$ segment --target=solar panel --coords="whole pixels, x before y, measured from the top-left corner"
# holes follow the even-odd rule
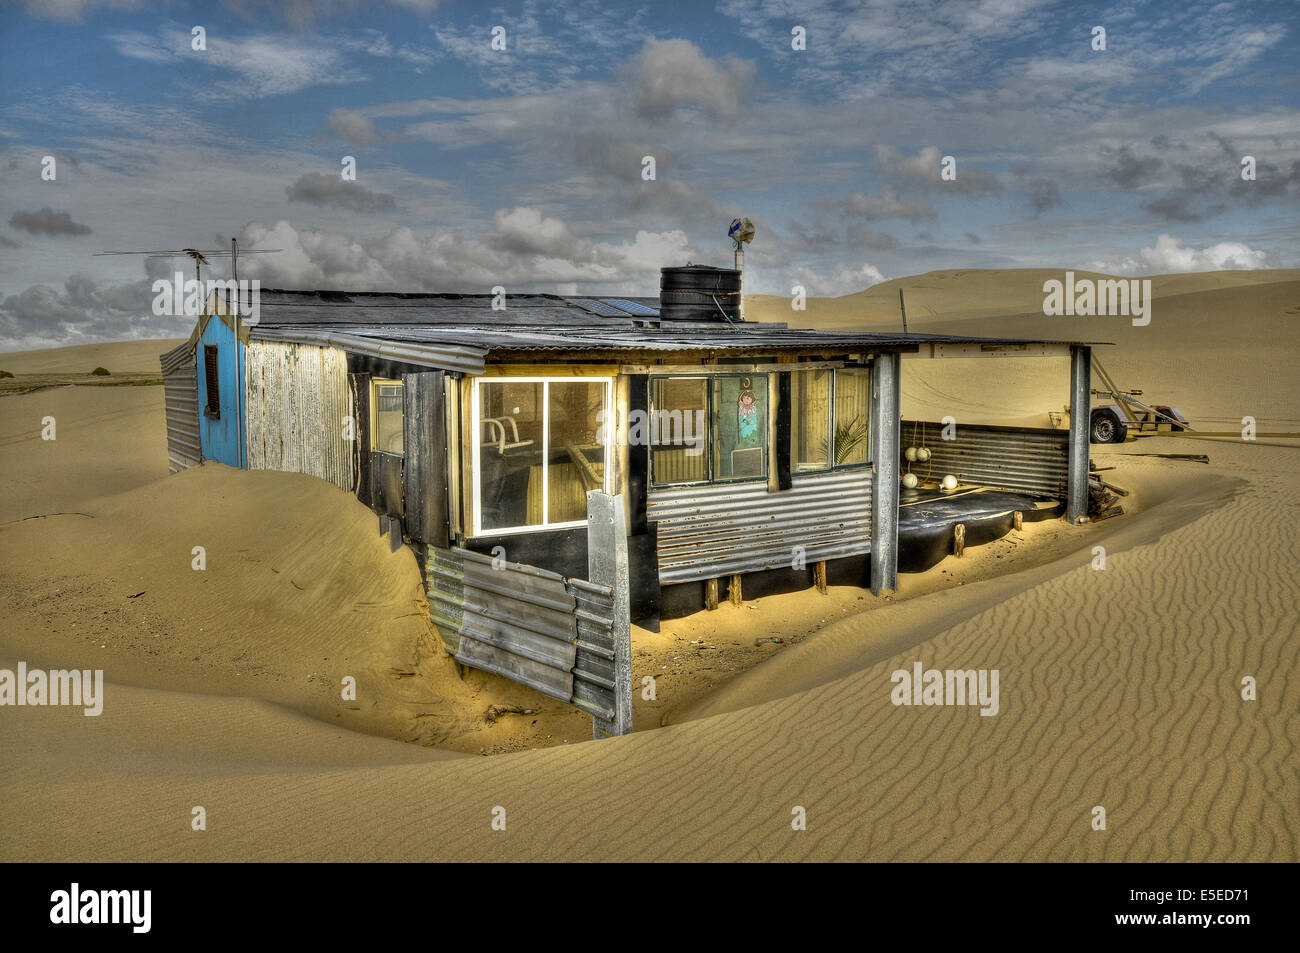
[[[604,317],[626,317],[628,312],[604,301],[592,298],[565,298],[566,301],[588,311]]]
[[[632,315],[650,317],[657,317],[659,313],[657,310],[627,299],[619,298],[613,298],[611,299],[604,299],[607,303],[615,306]]]

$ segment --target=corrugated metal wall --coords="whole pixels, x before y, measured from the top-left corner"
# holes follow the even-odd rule
[[[199,464],[202,460],[199,434],[197,376],[193,345],[186,343],[162,355],[160,359],[164,383],[165,411],[169,465],[169,472],[174,473]]]
[[[1045,429],[1003,428],[980,425],[956,425],[956,440],[946,441],[941,438],[942,423],[903,420],[900,444],[904,448],[923,445],[931,450],[932,458],[926,463],[912,462],[911,471],[923,477],[929,472],[935,480],[952,473],[963,483],[1043,493],[1064,499],[1068,478],[1068,432]],[[905,473],[909,465],[905,460],[902,465]]]
[[[557,573],[503,561],[494,567],[492,558],[465,550],[430,547],[428,568],[430,616],[457,662],[499,674],[566,702],[572,699],[578,636],[575,595],[568,590],[565,578]]]
[[[791,568],[795,546],[803,546],[806,564],[825,559],[870,553],[871,513],[871,472],[865,468],[793,477],[793,489],[770,494],[765,483],[664,488],[649,492],[647,518],[658,523],[659,576],[662,584],[714,578],[729,574],[777,568]]]
[[[297,472],[320,477],[350,492],[353,488],[356,441],[343,439],[344,420],[354,413],[345,352],[332,348],[254,340],[247,346],[247,435],[249,468]]]

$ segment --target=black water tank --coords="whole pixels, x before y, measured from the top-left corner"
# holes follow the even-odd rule
[[[689,265],[682,267],[666,267],[661,269],[660,320],[717,321],[737,320],[741,288],[741,273],[734,269],[726,269],[700,265]]]

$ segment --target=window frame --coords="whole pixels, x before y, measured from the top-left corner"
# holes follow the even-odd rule
[[[661,482],[655,477],[654,446],[649,445],[647,454],[648,488],[652,490],[768,482],[775,464],[773,448],[764,442],[766,468],[763,476],[717,477],[714,472],[714,426],[715,405],[713,380],[723,377],[762,377],[767,388],[772,374],[787,373],[785,369],[774,371],[725,371],[710,373],[708,368],[701,368],[700,374],[648,374],[646,386],[646,407],[649,414],[655,413],[655,382],[661,380],[704,380],[706,385],[706,445],[704,449],[707,476],[705,480],[684,482]],[[872,467],[871,426],[870,409],[867,414],[866,461],[835,464],[835,430],[837,419],[837,378],[842,370],[866,375],[870,402],[870,382],[873,369],[870,364],[846,364],[836,368],[808,368],[804,371],[827,369],[831,372],[828,400],[829,417],[827,466],[823,468],[791,470],[792,478]],[[801,373],[799,363],[790,363],[788,373]],[[774,410],[768,405],[766,412],[770,415]]]
[[[792,470],[792,477],[823,474],[869,467],[873,465],[871,445],[871,427],[870,412],[867,413],[866,461],[838,464],[835,461],[835,433],[837,422],[837,379],[840,371],[864,372],[868,382],[868,400],[870,400],[870,382],[872,370],[871,366],[863,364],[846,366],[830,369],[831,373],[829,399],[829,415],[827,464],[825,468]],[[797,368],[797,364],[791,368]]]
[[[617,430],[616,410],[614,402],[614,375],[515,376],[509,375],[485,375],[472,378],[470,399],[471,458],[470,477],[471,507],[471,538],[491,537],[586,527],[586,519],[554,523],[548,522],[549,507],[550,429],[550,383],[598,383],[603,385],[602,409],[604,416],[596,433],[604,431],[602,479],[602,491],[610,494],[613,469],[614,434]],[[481,387],[490,384],[542,384],[542,523],[490,528],[482,527],[481,494],[482,405]]]
[[[654,471],[654,446],[648,445],[648,484],[650,489],[661,489],[747,483],[768,483],[775,461],[768,435],[770,431],[770,416],[773,410],[767,398],[772,372],[766,371],[742,371],[711,373],[704,368],[700,374],[649,374],[647,382],[647,412],[652,415],[656,409],[654,402],[654,385],[656,380],[705,380],[706,406],[706,443],[703,451],[706,461],[706,479],[699,481],[677,482],[657,482]],[[764,439],[761,445],[764,452],[764,472],[761,476],[719,477],[715,474],[714,455],[714,439],[716,403],[714,393],[716,380],[725,377],[762,379],[762,391],[764,395]]]
[[[205,384],[205,398],[204,416],[212,420],[221,420],[220,397],[220,349],[218,345],[212,344],[203,344]]]
[[[405,418],[404,400],[405,392],[403,379],[374,378],[370,379],[369,425],[369,438],[372,452],[385,453],[394,456],[405,457]],[[394,386],[401,387],[402,407],[401,411],[403,432],[403,451],[399,452],[384,449],[378,446],[379,438],[378,416],[379,412],[378,400],[380,386]]]

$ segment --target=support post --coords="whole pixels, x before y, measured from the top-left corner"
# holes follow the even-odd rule
[[[719,599],[719,582],[717,577],[713,577],[705,581],[705,601],[706,609],[712,611],[718,609]]]
[[[729,579],[728,592],[729,600],[733,606],[740,607],[743,602],[741,574],[732,574]]]
[[[1067,498],[1067,521],[1072,524],[1076,523],[1087,514],[1088,494],[1091,369],[1091,348],[1074,344],[1071,348],[1071,388]]]
[[[590,582],[613,589],[613,623],[611,631],[614,646],[615,716],[609,723],[598,717],[594,721],[593,737],[597,739],[608,736],[630,734],[633,729],[630,623],[630,577],[627,546],[627,521],[622,494],[612,495],[594,490],[587,493],[588,541],[588,574]]]
[[[876,356],[871,376],[871,428],[875,435],[872,445],[874,451],[872,488],[870,588],[876,596],[896,590],[898,554],[900,439],[901,430],[900,407],[900,385],[901,359],[898,353],[887,353]]]

